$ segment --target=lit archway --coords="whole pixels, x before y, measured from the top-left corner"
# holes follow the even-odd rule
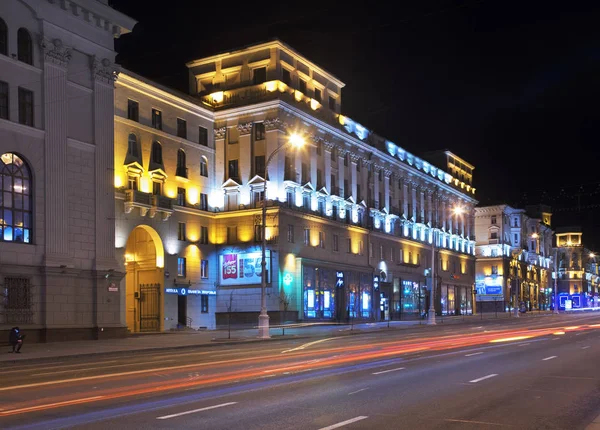
[[[126,320],[128,328],[131,332],[150,331],[163,331],[164,300],[162,292],[164,285],[164,248],[161,238],[154,229],[146,225],[140,225],[133,229],[127,241],[125,254],[126,274]]]

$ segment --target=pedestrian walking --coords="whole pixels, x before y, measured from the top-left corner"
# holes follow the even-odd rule
[[[9,342],[12,347],[12,351],[9,351],[9,353],[20,353],[20,350],[23,344],[24,337],[25,337],[21,332],[19,328],[20,327],[14,327],[10,330],[9,335]]]

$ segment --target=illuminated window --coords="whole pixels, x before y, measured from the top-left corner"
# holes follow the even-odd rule
[[[177,276],[180,277],[185,277],[186,275],[186,258],[182,257],[178,257],[177,262]]]
[[[32,39],[30,33],[24,28],[19,28],[17,35],[18,60],[31,65],[33,64],[33,52]]]
[[[228,164],[228,168],[229,178],[235,180],[237,183],[239,180],[238,161],[237,159],[235,160],[229,160]]]
[[[185,206],[186,202],[186,189],[182,187],[178,187],[177,190],[177,205],[181,206]]]
[[[0,195],[0,241],[13,242],[30,243],[32,238],[32,208],[31,175],[30,170],[26,163],[18,156],[12,153],[6,153],[0,156],[0,170],[1,188],[2,192]]]
[[[201,295],[201,313],[208,313],[209,311],[209,306],[208,302],[209,296],[207,295]]]
[[[201,278],[203,279],[207,279],[208,277],[208,260],[201,260]]]
[[[200,163],[200,175],[203,177],[208,177],[208,161],[206,157],[205,156],[201,156]]]
[[[162,130],[162,115],[160,110],[152,108],[152,127],[159,130]]]

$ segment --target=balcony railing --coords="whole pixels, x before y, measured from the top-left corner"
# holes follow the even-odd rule
[[[140,208],[140,216],[145,216],[149,209],[151,208],[152,204],[151,198],[152,198],[151,194],[147,193],[137,190],[132,190],[130,189],[125,191],[124,213],[131,213],[134,208]]]

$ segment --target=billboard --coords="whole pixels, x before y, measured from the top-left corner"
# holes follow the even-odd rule
[[[480,278],[476,280],[476,290],[478,295],[503,295],[503,276],[493,275],[491,276],[487,276],[482,279]]]
[[[246,285],[261,284],[261,271],[262,253],[260,252],[242,253],[228,253],[219,256],[219,280],[221,286]],[[267,250],[266,258],[267,262],[266,271],[267,269],[267,281],[269,280],[271,268],[270,255],[270,251]]]

